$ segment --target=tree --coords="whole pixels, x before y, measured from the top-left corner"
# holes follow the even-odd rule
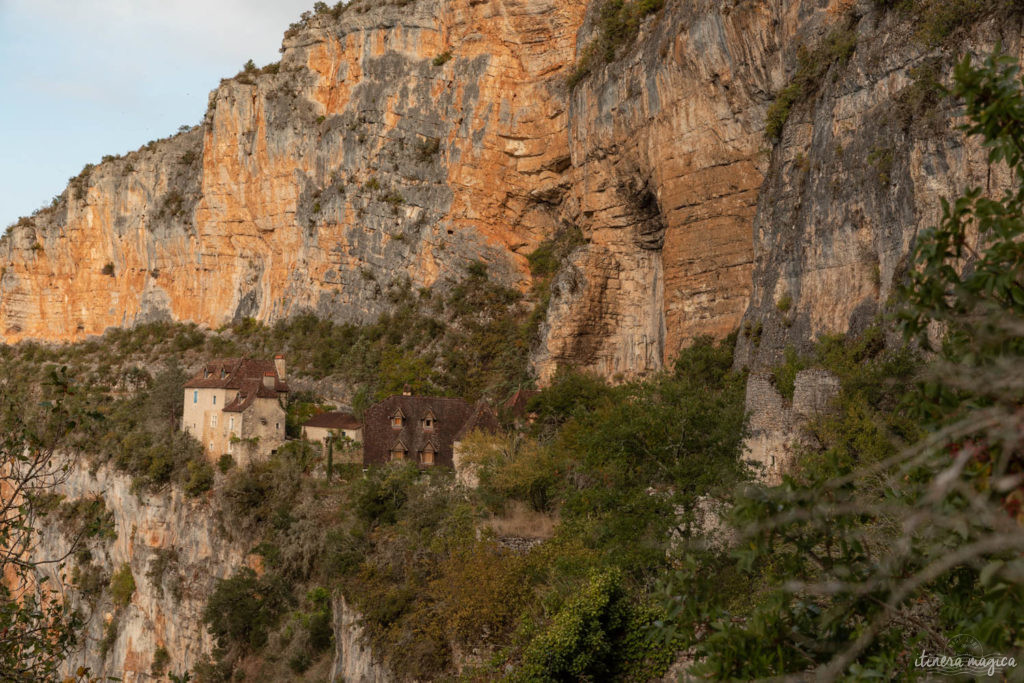
[[[77,538],[69,551],[61,557],[41,558],[37,556],[37,529],[47,500],[68,475],[70,464],[57,458],[57,447],[69,426],[59,400],[53,409],[45,412],[35,420],[24,417],[24,406],[7,399],[0,408],[0,577],[0,665],[5,680],[55,680],[57,668],[75,643],[82,618],[68,606],[60,592],[62,587],[51,585],[44,571],[49,567],[60,566],[79,544]],[[54,392],[59,396],[67,395],[68,386],[63,376],[55,371],[51,378]]]

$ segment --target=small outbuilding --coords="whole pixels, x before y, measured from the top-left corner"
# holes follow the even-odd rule
[[[343,436],[355,442],[362,442],[362,424],[352,413],[340,411],[319,413],[302,425],[302,437],[312,442],[326,443],[327,439],[333,436]]]

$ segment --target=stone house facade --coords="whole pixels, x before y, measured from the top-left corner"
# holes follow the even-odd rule
[[[224,454],[229,454],[240,464],[246,464],[252,460],[267,457],[285,441],[285,409],[283,403],[289,391],[283,355],[279,355],[273,360],[231,359],[211,361],[185,384],[182,430],[191,434],[201,442],[208,457],[215,460]]]
[[[361,455],[355,444],[361,443],[363,431],[362,424],[353,414],[340,411],[332,411],[316,415],[302,425],[302,435],[304,439],[321,445],[322,451],[326,454],[328,438],[335,435],[344,437],[351,441],[346,446],[336,443],[333,451],[337,462],[361,462]],[[355,460],[350,460],[348,456],[353,456]]]

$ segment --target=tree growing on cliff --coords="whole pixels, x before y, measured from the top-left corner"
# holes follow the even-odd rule
[[[61,557],[39,558],[37,543],[39,519],[45,514],[48,501],[54,500],[53,490],[67,477],[68,465],[56,458],[58,443],[69,425],[58,400],[56,406],[31,421],[25,417],[25,406],[14,402],[7,393],[0,408],[0,578],[0,671],[4,680],[46,681],[54,679],[59,665],[75,643],[81,622],[78,614],[71,610],[61,594],[61,586],[54,586],[44,572],[55,567],[59,569],[70,552]],[[53,373],[51,388],[58,397],[68,390],[59,373]]]

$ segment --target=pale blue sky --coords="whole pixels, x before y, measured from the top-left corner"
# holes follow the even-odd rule
[[[201,120],[206,108],[208,95],[222,77],[234,75],[250,57],[259,65],[276,61],[284,30],[313,4],[310,0],[0,0],[0,230],[49,202],[86,163],[97,163],[104,154],[122,154]]]

